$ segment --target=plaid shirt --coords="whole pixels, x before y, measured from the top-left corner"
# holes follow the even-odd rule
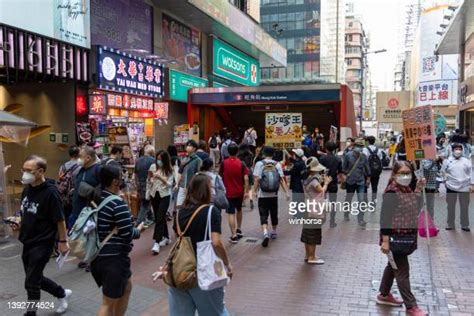
[[[439,164],[432,160],[423,160],[422,163],[423,176],[426,180],[426,188],[429,189],[436,189],[438,188],[438,184],[436,180],[440,169]]]

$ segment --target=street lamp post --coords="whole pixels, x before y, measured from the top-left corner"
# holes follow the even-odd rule
[[[361,133],[363,129],[362,125],[363,119],[362,120],[364,108],[365,102],[365,74],[366,66],[365,59],[368,54],[373,54],[384,53],[388,51],[386,49],[382,49],[369,52],[364,52],[363,48],[361,52],[362,58],[362,63],[361,84],[361,100],[359,114],[359,122],[360,126],[359,127],[359,134]]]

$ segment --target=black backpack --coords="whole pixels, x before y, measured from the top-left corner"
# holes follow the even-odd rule
[[[376,175],[376,176],[381,174],[383,167],[382,168],[382,163],[378,155],[378,149],[377,147],[375,151],[371,151],[370,148],[367,148],[370,154],[368,159],[370,170],[372,176]]]
[[[218,145],[216,136],[212,136],[210,141],[209,143],[209,147],[215,149],[213,148],[217,148],[217,144]]]

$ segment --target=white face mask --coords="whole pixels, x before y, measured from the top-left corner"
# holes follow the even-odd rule
[[[460,150],[455,150],[453,153],[454,157],[458,158],[461,157],[462,153],[462,151]]]
[[[77,164],[81,167],[85,166],[84,165],[84,160],[80,158],[78,159],[77,160]]]
[[[397,175],[395,178],[395,180],[399,185],[404,186],[409,186],[412,180],[412,175]]]
[[[25,185],[32,184],[35,180],[35,176],[32,174],[28,172],[23,172],[22,179],[21,183],[22,182]]]

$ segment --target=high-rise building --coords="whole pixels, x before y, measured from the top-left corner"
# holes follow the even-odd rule
[[[308,82],[332,82],[345,82],[344,69],[344,29],[345,0],[262,0],[260,9],[261,19],[261,26],[270,34],[278,40],[281,45],[287,48],[287,67],[262,67],[261,80],[263,84]]]
[[[356,115],[361,115],[365,119],[370,119],[370,112],[368,108],[368,104],[371,99],[369,94],[370,84],[369,73],[367,59],[367,53],[369,46],[369,40],[364,28],[362,18],[354,13],[354,7],[352,2],[346,6],[346,16],[345,47],[346,77],[346,81],[353,93],[354,101],[354,108],[356,112]]]

